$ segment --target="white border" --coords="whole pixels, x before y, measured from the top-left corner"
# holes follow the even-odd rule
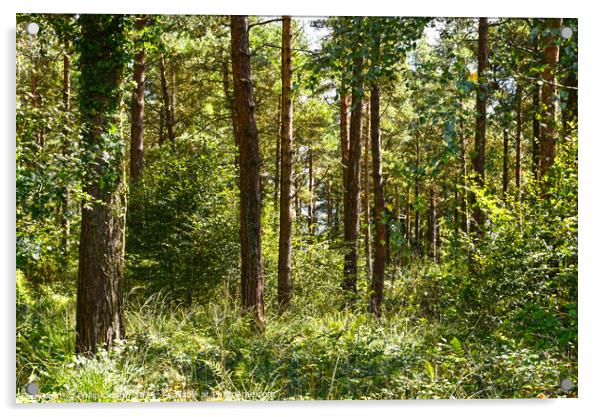
[[[601,369],[598,351],[602,351],[599,301],[602,296],[602,273],[597,261],[601,259],[598,247],[601,235],[600,218],[602,135],[597,122],[601,117],[601,100],[600,16],[590,2],[504,0],[492,1],[388,1],[302,0],[285,2],[281,0],[160,1],[154,0],[139,1],[107,0],[100,1],[52,0],[22,0],[8,4],[2,1],[2,35],[0,62],[2,86],[1,110],[3,131],[1,155],[2,217],[3,222],[2,257],[3,286],[0,290],[4,315],[2,325],[0,394],[2,407],[8,412],[54,416],[76,416],[83,411],[90,416],[105,416],[108,408],[113,415],[125,415],[138,410],[154,415],[163,415],[167,412],[182,415],[212,415],[279,416],[329,415],[341,413],[348,415],[394,415],[483,416],[500,416],[530,414],[563,417],[594,414],[593,410],[600,409]],[[514,400],[338,402],[254,403],[237,404],[225,403],[69,405],[49,405],[36,408],[15,405],[14,336],[15,200],[15,117],[15,12],[140,13],[189,14],[322,15],[480,16],[579,17],[579,117],[580,121],[579,184],[579,399],[555,400]]]

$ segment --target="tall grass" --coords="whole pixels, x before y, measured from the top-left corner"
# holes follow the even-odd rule
[[[429,310],[430,301],[440,302],[436,267],[425,266],[415,270],[406,270],[392,282],[388,282],[388,298],[383,319],[377,320],[366,312],[364,301],[347,308],[334,296],[337,287],[330,282],[331,300],[324,297],[296,299],[291,309],[281,316],[271,314],[274,309],[268,308],[267,327],[262,335],[252,333],[239,313],[236,297],[225,287],[220,302],[189,305],[174,301],[170,294],[161,292],[147,296],[136,290],[128,294],[125,314],[127,337],[110,352],[102,351],[93,358],[73,356],[75,296],[61,289],[62,296],[49,287],[33,290],[21,277],[18,284],[17,397],[19,401],[185,401],[333,399],[473,398],[554,396],[576,395],[559,390],[558,383],[565,376],[577,381],[576,361],[552,345],[545,347],[530,345],[500,327],[486,336],[459,321],[455,324],[443,321],[440,312]],[[317,276],[299,277],[307,298],[322,290],[328,283],[311,283]],[[33,397],[24,392],[23,385],[32,380],[39,381],[41,394]],[[336,268],[331,275],[339,277]]]

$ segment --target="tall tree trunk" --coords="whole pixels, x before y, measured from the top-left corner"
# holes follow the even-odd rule
[[[561,19],[557,18],[546,19],[546,28],[548,32],[544,39],[545,48],[544,51],[544,61],[545,67],[543,72],[542,99],[543,114],[542,115],[541,136],[540,178],[543,178],[549,168],[554,162],[556,151],[557,134],[556,121],[557,108],[556,101],[557,90],[555,72],[559,56],[559,48],[555,43],[555,39],[558,37],[561,24]]]
[[[65,127],[67,128],[70,124],[71,98],[71,61],[69,53],[70,42],[68,36],[65,36],[63,48],[63,89],[62,93],[63,109],[65,113]],[[61,228],[62,232],[61,243],[62,252],[64,259],[62,267],[66,270],[67,264],[67,257],[69,250],[69,238],[70,232],[69,209],[70,194],[68,186],[64,186],[61,204]],[[65,129],[63,137],[62,148],[63,157],[66,159],[69,154],[69,130]]]
[[[280,177],[281,155],[282,129],[282,121],[283,117],[282,112],[282,93],[278,105],[278,125],[276,139],[275,167],[274,186],[274,193],[273,197],[274,205],[274,209],[278,208],[280,185]]]
[[[172,122],[175,126],[177,102],[176,104],[177,93],[176,72],[177,74],[176,61],[173,57],[170,61],[170,65],[171,87],[170,92],[171,100],[170,98],[171,110],[171,114]]]
[[[420,141],[419,137],[416,137],[416,168],[414,188],[414,205],[415,209],[414,220],[414,252],[416,256],[420,256],[421,249],[420,232],[420,225],[421,219],[419,206],[420,188],[420,177],[418,172],[420,167]]]
[[[168,137],[170,141],[173,148],[175,148],[175,137],[174,118],[174,114],[167,82],[166,75],[165,58],[163,53],[161,53],[160,58],[160,72],[161,84],[163,99],[163,103],[165,114],[165,119],[167,127]]]
[[[131,135],[130,158],[130,177],[132,183],[137,183],[142,177],[144,165],[144,99],[146,54],[143,44],[140,44],[135,55],[134,70],[134,80],[135,84],[132,96],[131,113]],[[142,31],[146,24],[146,18],[142,17],[138,17],[135,25],[137,31]]]
[[[163,145],[165,141],[165,114],[164,105],[162,104],[160,105],[159,114],[159,124],[158,128],[159,138],[158,142],[159,146]]]
[[[110,349],[115,340],[123,338],[124,334],[122,315],[122,279],[124,263],[125,203],[123,139],[109,134],[109,130],[119,117],[120,91],[123,69],[123,53],[116,46],[125,44],[124,17],[119,15],[81,15],[79,20],[82,30],[82,36],[79,42],[81,75],[80,96],[80,107],[83,120],[83,145],[93,156],[87,164],[84,191],[92,197],[91,203],[83,205],[80,242],[76,321],[76,352],[95,352],[101,345]],[[106,153],[111,155],[107,162]],[[107,137],[112,139],[107,143]]]
[[[515,182],[519,200],[521,195],[522,171],[521,158],[522,160],[522,99],[523,89],[521,85],[517,85],[516,96],[516,127],[515,162]]]
[[[352,71],[354,82],[352,90],[352,102],[349,135],[349,149],[347,173],[347,191],[345,196],[344,217],[344,233],[345,247],[343,288],[348,291],[357,292],[357,272],[359,227],[360,189],[361,134],[362,130],[363,76],[363,56],[357,56],[353,61]]]
[[[278,260],[278,303],[281,309],[286,309],[289,305],[292,297],[291,270],[292,224],[291,190],[292,182],[292,152],[293,130],[292,84],[291,33],[291,17],[286,15],[283,19],[282,46],[281,55],[282,66],[281,71],[282,81],[281,104],[281,125],[280,129],[281,153],[280,207],[279,253]]]
[[[472,161],[473,169],[476,174],[476,184],[482,188],[485,183],[486,134],[487,117],[486,113],[488,90],[486,70],[488,66],[488,22],[487,18],[480,18],[478,30],[478,74],[479,86],[476,101],[476,124],[474,154]],[[481,235],[483,231],[482,229],[485,223],[485,213],[477,203],[475,194],[471,192],[471,204],[473,208],[473,216],[475,220],[475,231],[477,235]]]
[[[245,312],[251,313],[255,327],[261,330],[265,327],[263,292],[264,292],[264,277],[261,246],[261,200],[259,148],[258,133],[255,120],[255,107],[251,74],[248,29],[248,17],[231,15],[231,49],[233,74],[234,100],[236,111],[236,121],[239,147],[240,185],[241,253],[241,283],[242,305]]]
[[[371,249],[372,245],[371,236],[370,203],[370,138],[371,134],[370,127],[370,116],[371,118],[370,102],[366,100],[365,107],[364,140],[364,157],[363,176],[364,182],[363,186],[364,190],[363,208],[364,220],[364,238],[365,248],[366,274],[367,282],[370,283],[372,278],[372,253]]]
[[[505,201],[507,194],[509,179],[509,144],[508,131],[504,126],[503,133],[503,162],[502,185],[502,197]]]
[[[464,132],[463,123],[460,119],[460,146],[461,180],[460,184],[461,188],[460,192],[461,228],[466,235],[469,233],[469,220],[467,202],[467,177],[468,173],[467,168],[467,157],[466,159],[467,141]]]
[[[380,114],[380,86],[373,82],[370,89],[371,133],[372,169],[374,196],[375,242],[374,264],[370,295],[370,309],[378,318],[381,314],[381,306],[383,298],[385,266],[387,254],[386,249],[386,226],[384,222],[385,205],[382,174],[381,159]]]

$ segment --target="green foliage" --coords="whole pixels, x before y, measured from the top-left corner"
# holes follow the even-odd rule
[[[160,148],[152,149],[147,155],[146,175],[143,182],[132,187],[129,203],[127,241],[128,282],[130,287],[143,286],[152,293],[165,289],[179,299],[205,301],[211,298],[212,292],[223,278],[236,275],[239,255],[237,208],[237,193],[228,155],[220,155],[220,148],[217,142],[194,143],[185,141],[180,144],[182,152],[170,153]]]
[[[31,397],[22,392],[22,383],[17,383],[19,401],[147,401],[341,399],[470,398],[558,396],[575,395],[559,390],[559,379],[567,377],[576,382],[577,371],[573,361],[553,344],[534,345],[512,327],[500,327],[488,336],[480,334],[472,323],[443,323],[425,317],[398,303],[397,294],[423,290],[414,286],[423,283],[397,280],[390,289],[394,301],[380,322],[362,308],[340,310],[336,303],[320,305],[320,311],[304,303],[295,303],[290,311],[279,317],[268,310],[268,324],[264,335],[252,334],[238,312],[238,305],[226,286],[222,287],[219,303],[187,305],[173,302],[166,294],[158,293],[147,298],[135,293],[129,293],[126,311],[127,339],[110,352],[102,351],[91,359],[70,355],[31,356],[25,349],[18,350],[18,370],[25,382],[30,377],[40,382],[42,395]],[[29,311],[44,303],[51,309],[38,316],[40,333],[22,330],[17,346],[26,346],[48,337],[46,348],[51,352],[72,352],[63,344],[64,337],[49,337],[57,328],[72,329],[74,306],[73,297],[58,296],[50,289],[33,297],[31,288],[19,285],[20,308]],[[338,279],[325,279],[323,285],[338,289]],[[60,316],[70,317],[66,323],[60,324]],[[74,334],[67,332],[68,340],[72,343]],[[25,372],[35,366],[36,373]]]
[[[541,110],[531,96],[545,66],[533,48],[542,39],[544,23],[537,19],[503,19],[491,26],[486,177],[484,187],[464,186],[461,159],[470,167],[477,79],[475,67],[475,19],[415,19],[343,17],[312,22],[328,31],[319,49],[311,48],[305,20],[294,19],[294,191],[299,210],[294,219],[292,258],[292,308],[277,317],[278,205],[272,198],[279,124],[281,24],[275,22],[251,27],[252,72],[260,150],[262,187],[262,240],[267,326],[263,334],[252,333],[240,314],[239,295],[238,173],[229,101],[232,87],[228,53],[229,34],[224,16],[153,16],[143,31],[132,30],[133,16],[84,16],[17,15],[19,26],[35,20],[41,27],[37,39],[17,30],[17,398],[23,402],[66,401],[131,401],[565,397],[577,396],[577,388],[566,393],[557,386],[563,377],[577,382],[577,144],[572,120],[558,142],[558,156],[544,179],[536,182],[526,166],[532,151],[530,118],[541,119]],[[92,357],[74,356],[76,242],[82,205],[91,202],[82,185],[95,174],[106,191],[124,175],[121,162],[128,154],[126,109],[130,88],[131,42],[146,49],[144,172],[141,182],[129,184],[124,315],[127,339]],[[385,183],[387,241],[391,261],[387,265],[382,318],[366,313],[369,284],[365,278],[364,242],[360,242],[358,292],[352,300],[341,291],[344,246],[340,234],[343,203],[340,131],[335,89],[345,93],[354,84],[352,62],[364,58],[364,81],[381,83],[382,166]],[[500,197],[503,134],[516,118],[516,83],[523,85],[523,179],[520,193],[512,182],[504,199]],[[461,232],[461,198],[470,190],[488,216],[480,238]],[[175,99],[176,143],[165,146],[165,120],[157,59],[163,53],[168,71],[168,91]],[[570,40],[555,39],[562,49],[558,80],[577,75],[577,21],[568,20],[576,35]],[[62,106],[62,53],[73,59],[73,83],[86,74],[80,88],[73,88],[72,111]],[[431,260],[428,239],[431,189],[436,191],[439,259]],[[110,130],[99,135],[87,129],[91,121],[100,117],[110,118]],[[30,397],[23,390],[25,383],[38,380],[42,395]],[[307,205],[315,202],[314,234],[308,229]],[[309,148],[313,157],[313,191],[308,192]],[[97,33],[92,42],[82,43],[82,30]],[[115,47],[115,54],[97,50],[105,42]],[[561,104],[566,106],[568,92],[560,89]],[[94,77],[110,68],[107,80]],[[415,219],[421,239],[416,246]],[[75,51],[63,44],[71,38]],[[252,25],[265,18],[251,16]]]

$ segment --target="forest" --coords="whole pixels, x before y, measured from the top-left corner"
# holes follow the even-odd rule
[[[16,402],[91,402],[529,398],[578,397],[577,283],[578,167],[578,21],[574,18],[318,17],[215,15],[16,14]]]

